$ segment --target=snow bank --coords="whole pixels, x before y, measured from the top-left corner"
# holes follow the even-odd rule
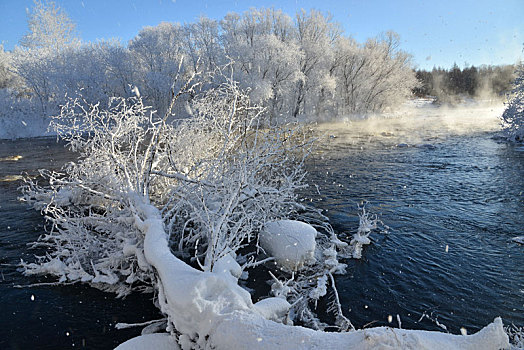
[[[310,262],[314,262],[314,254],[316,246],[315,239],[317,235],[317,230],[310,225],[302,222],[291,220],[281,220],[267,223],[259,236],[261,246],[269,255],[274,257],[279,265],[290,270],[296,270]]]
[[[476,334],[470,335],[453,335],[445,333],[425,331],[414,331],[381,327],[343,333],[329,333],[296,326],[289,326],[269,320],[275,316],[281,317],[288,306],[283,299],[271,298],[253,305],[250,295],[222,271],[220,273],[204,272],[194,269],[177,258],[170,252],[161,216],[157,208],[142,201],[137,195],[134,205],[140,217],[135,218],[137,227],[145,234],[144,251],[146,259],[156,269],[158,276],[157,285],[161,310],[168,315],[169,324],[173,324],[179,334],[179,343],[181,349],[293,349],[476,349],[500,349],[509,347],[509,339],[503,329],[502,320],[499,318]],[[308,239],[304,244],[309,250],[314,249],[310,239],[317,233],[311,226],[290,221],[283,221],[268,226],[273,234],[287,232],[304,232]],[[123,344],[119,349],[154,349],[171,343],[167,336],[143,336]],[[179,349],[174,343],[172,349]]]

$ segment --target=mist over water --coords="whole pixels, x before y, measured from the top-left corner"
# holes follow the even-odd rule
[[[324,124],[318,127],[319,135],[325,135],[308,166],[309,181],[319,187],[320,197],[315,189],[310,198],[316,206],[324,209],[338,233],[351,232],[358,226],[357,205],[368,201],[367,208],[378,216],[388,228],[386,232],[372,234],[373,245],[365,247],[362,261],[349,260],[349,274],[338,278],[339,294],[349,317],[356,327],[383,325],[398,326],[396,315],[400,317],[403,327],[443,331],[444,324],[450,332],[457,334],[462,326],[472,333],[500,315],[507,324],[523,325],[524,303],[524,248],[510,239],[521,234],[524,223],[524,151],[499,140],[498,117],[503,109],[502,105],[475,105],[470,107],[450,109],[428,107],[409,109],[395,117]],[[387,322],[390,314],[394,322]]]
[[[347,142],[355,144],[360,142],[367,137],[370,145],[374,143],[389,145],[393,143],[415,146],[432,141],[449,137],[480,132],[495,132],[500,130],[500,116],[505,108],[503,102],[489,101],[454,107],[450,106],[435,106],[428,101],[417,100],[415,102],[391,113],[384,118],[384,114],[363,119],[357,118],[346,118],[339,121],[319,124],[316,129],[321,133],[326,132],[328,136],[336,136],[342,138],[337,141],[343,143]],[[337,130],[340,134],[328,134],[333,130]],[[328,144],[332,145],[338,142],[333,140]]]

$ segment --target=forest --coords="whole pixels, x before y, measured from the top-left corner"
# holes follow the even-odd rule
[[[114,39],[87,43],[81,42],[75,35],[74,24],[65,17],[56,24],[43,7],[35,7],[34,26],[14,50],[8,53],[0,48],[0,103],[3,118],[33,115],[49,116],[57,113],[68,97],[80,96],[87,101],[106,104],[110,97],[129,97],[136,86],[146,103],[162,114],[167,109],[170,88],[177,73],[187,76],[195,72],[212,72],[218,67],[229,66],[233,79],[241,83],[242,88],[249,89],[250,99],[266,108],[271,121],[307,116],[314,119],[339,114],[362,114],[391,108],[406,99],[417,82],[411,67],[411,57],[400,48],[398,35],[392,31],[360,43],[343,34],[340,25],[333,21],[331,16],[315,10],[298,12],[294,18],[277,9],[254,9],[242,14],[230,13],[220,21],[202,17],[197,22],[183,24],[164,22],[154,27],[144,27],[127,45]],[[53,33],[45,32],[42,27],[54,25],[61,28]],[[209,81],[209,74],[200,74],[203,90]]]
[[[422,70],[416,70],[416,77],[420,84],[412,90],[414,95],[421,97],[432,96],[442,103],[456,103],[468,99],[504,99],[511,90],[514,81],[516,77],[516,65],[510,65],[492,66],[484,65],[479,67],[471,66],[461,69],[456,64],[450,69],[439,68],[434,68],[430,71]]]
[[[515,66],[472,66],[461,69],[455,64],[451,69],[435,68],[430,71],[416,69],[409,54],[401,49],[399,36],[391,31],[359,43],[346,34],[328,12],[302,10],[292,17],[276,9],[252,9],[242,14],[230,13],[219,21],[204,17],[193,23],[164,22],[154,27],[145,27],[127,44],[115,39],[83,43],[77,36],[75,25],[63,11],[53,4],[49,11],[44,3],[36,3],[29,25],[30,30],[14,50],[5,52],[0,44],[0,117],[7,127],[15,121],[56,115],[69,97],[80,97],[90,103],[107,103],[111,97],[130,97],[137,88],[145,103],[162,115],[169,103],[169,92],[176,74],[189,75],[196,71],[209,73],[220,67],[229,66],[233,79],[249,90],[251,100],[264,107],[269,122],[276,123],[299,118],[314,121],[349,115],[358,116],[394,109],[413,96],[424,97],[433,96],[439,103],[455,103],[468,99],[505,99],[515,79]],[[199,74],[202,90],[210,83],[210,74]]]

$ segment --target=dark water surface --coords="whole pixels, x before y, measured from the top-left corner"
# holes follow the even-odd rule
[[[160,318],[151,300],[151,295],[132,295],[124,299],[115,300],[115,294],[105,293],[90,287],[81,285],[61,286],[43,286],[28,288],[17,288],[16,285],[26,285],[38,282],[46,282],[45,278],[24,277],[15,265],[22,259],[34,262],[34,252],[27,247],[28,243],[36,240],[43,231],[44,220],[40,214],[16,198],[21,194],[17,189],[23,183],[16,178],[23,172],[35,176],[41,168],[59,169],[64,163],[76,158],[53,138],[43,138],[12,141],[0,140],[0,349],[66,349],[75,348],[98,349],[111,349],[128,339],[140,334],[141,328],[117,330],[113,326],[119,322],[135,323]],[[24,157],[16,161],[4,159],[17,155]]]
[[[497,127],[493,120],[482,116],[483,110],[459,115],[460,121],[434,114],[423,118],[413,117],[388,121],[343,123],[320,126],[319,133],[326,135],[308,163],[309,181],[319,187],[321,195],[311,185],[309,194],[316,206],[325,209],[337,232],[353,233],[358,226],[357,205],[368,200],[367,208],[378,216],[389,228],[385,233],[374,232],[371,236],[373,243],[365,248],[361,261],[349,260],[348,275],[338,277],[338,290],[348,317],[359,328],[368,324],[385,325],[390,314],[393,318],[393,325],[397,326],[397,313],[404,328],[442,330],[437,323],[445,325],[450,332],[459,334],[459,327],[465,327],[471,334],[500,315],[506,324],[524,325],[524,247],[510,240],[524,233],[524,152],[519,148],[497,140]],[[17,200],[20,181],[13,177],[22,173],[36,174],[39,168],[57,168],[74,157],[52,138],[0,142],[0,159],[21,154],[21,160],[0,160],[0,349],[58,349],[71,347],[109,349],[138,334],[140,329],[115,330],[116,322],[142,322],[159,317],[149,295],[134,295],[122,300],[115,300],[114,295],[83,286],[45,286],[26,288],[13,287],[46,280],[26,277],[14,267],[21,259],[32,260],[33,253],[26,245],[42,233],[43,220],[39,213]],[[428,317],[418,322],[424,312]]]
[[[361,261],[349,261],[349,274],[338,278],[339,294],[351,321],[359,328],[367,324],[386,325],[391,314],[394,326],[398,326],[397,313],[404,328],[443,330],[438,324],[446,325],[447,331],[457,334],[463,326],[471,333],[481,328],[498,316],[507,324],[524,325],[524,248],[510,239],[524,234],[524,149],[497,139],[497,122],[489,117],[491,110],[475,110],[456,114],[461,122],[452,122],[438,114],[396,120],[324,125],[321,130],[327,135],[309,165],[309,182],[319,185],[321,196],[313,194],[315,206],[325,209],[337,232],[354,232],[358,226],[357,205],[368,200],[367,208],[378,216],[389,228],[387,233],[375,233],[371,235],[373,243],[365,248]],[[429,317],[418,321],[425,312]]]

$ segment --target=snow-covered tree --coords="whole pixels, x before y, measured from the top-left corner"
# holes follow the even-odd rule
[[[524,66],[521,64],[517,69],[517,77],[514,83],[514,87],[510,95],[511,96],[501,117],[503,130],[509,140],[519,142],[524,142]]]
[[[201,16],[197,22],[193,23],[185,24],[183,28],[184,38],[183,42],[185,51],[191,61],[193,70],[200,69],[211,71],[228,62],[224,55],[223,47],[220,43],[219,25],[217,21]]]
[[[335,64],[333,68],[336,72],[339,107],[339,113],[362,114],[381,111],[388,107],[393,107],[410,96],[411,90],[417,83],[415,76],[411,68],[410,56],[399,48],[399,36],[391,31],[379,38],[369,39],[364,45],[360,45],[350,38],[343,38],[337,42]]]
[[[294,89],[296,82],[303,78],[300,69],[300,61],[303,54],[296,39],[295,32],[291,18],[278,10],[270,9],[252,9],[241,16],[231,12],[222,20],[221,24],[226,55],[232,59],[235,65],[237,74],[236,79],[251,90],[250,95],[252,99],[258,103],[263,102],[268,106],[270,115],[274,117],[284,117],[291,111],[288,102],[291,98],[290,94]]]
[[[47,49],[43,49],[25,50],[17,46],[12,54],[12,60],[13,68],[22,83],[20,90],[26,92],[29,98],[37,100],[40,111],[39,115],[44,116],[48,115],[49,103],[52,99],[53,95],[53,83],[51,77],[54,73],[53,71],[56,63],[56,54]]]
[[[13,88],[14,82],[16,77],[13,73],[12,65],[11,60],[11,53],[4,51],[4,47],[0,43],[0,89],[9,88]]]
[[[106,104],[109,98],[115,96],[128,96],[135,76],[128,50],[116,41],[100,41],[98,42],[64,47],[59,51],[52,50],[47,48],[33,49],[23,49],[17,46],[11,55],[12,68],[21,82],[17,88],[18,92],[38,102],[41,115],[45,117],[59,112],[59,106],[66,102],[67,97],[80,96],[90,103],[100,102]]]
[[[136,82],[136,70],[133,64],[131,55],[127,47],[117,40],[107,40],[94,43],[91,50],[95,56],[98,63],[98,69],[104,72],[104,93],[107,97],[116,96],[129,96]]]
[[[368,40],[365,47],[369,53],[371,73],[367,82],[367,89],[363,102],[365,107],[365,111],[381,111],[385,108],[397,105],[411,95],[411,90],[417,83],[415,76],[411,66],[411,56],[400,49],[400,37],[395,32],[387,32],[377,39]]]
[[[317,115],[323,111],[322,104],[331,99],[335,92],[336,81],[329,73],[329,69],[334,57],[334,44],[341,35],[341,30],[338,24],[332,21],[332,15],[325,15],[318,11],[312,10],[308,13],[303,10],[296,14],[296,21],[298,40],[302,54],[300,64],[300,68],[303,78],[298,81],[295,93],[295,98],[293,112],[293,116],[296,117],[301,113]]]
[[[130,55],[134,61],[133,65],[137,75],[137,80],[134,82],[138,87],[145,100],[162,114],[168,107],[170,100],[171,85],[181,70],[186,70],[186,66],[185,61],[190,57],[185,57],[184,46],[184,31],[181,25],[166,22],[162,22],[158,26],[152,27],[144,27],[135,38],[130,41],[129,46]]]
[[[55,2],[51,1],[34,0],[33,8],[28,13],[28,22],[29,32],[21,39],[20,44],[24,47],[30,49],[48,48],[53,50],[58,51],[68,46],[79,42],[75,35],[75,24],[64,11]]]

